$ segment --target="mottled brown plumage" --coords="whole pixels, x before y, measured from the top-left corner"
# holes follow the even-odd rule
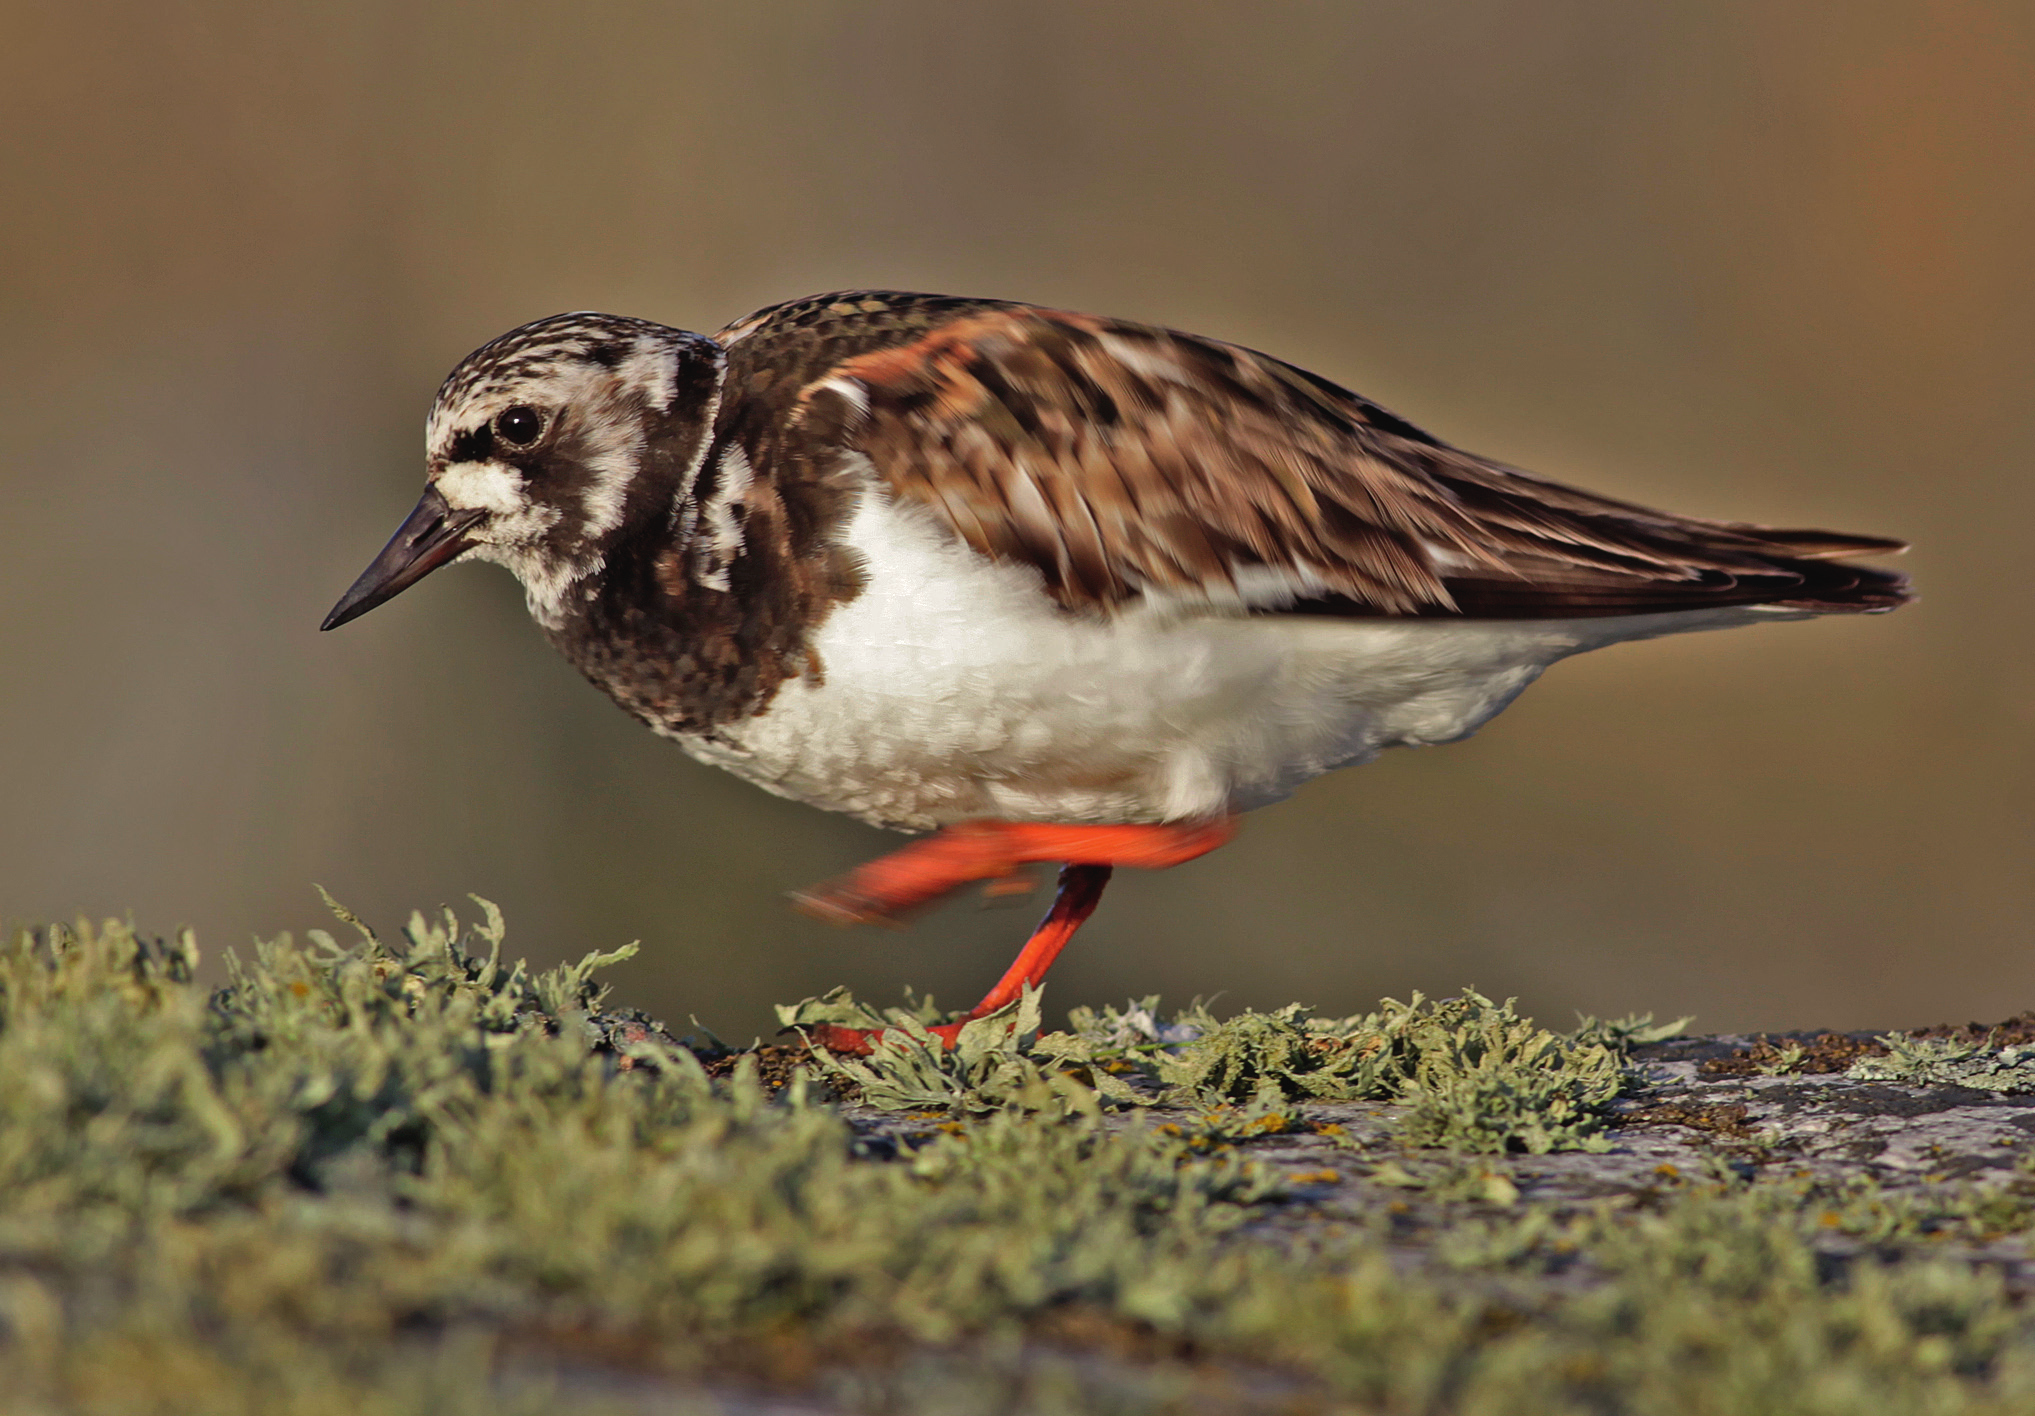
[[[1272,357],[1222,342],[1143,325],[1007,302],[849,291],[774,307],[723,331],[732,364],[721,434],[740,437],[756,466],[793,445],[862,451],[892,494],[933,514],[980,553],[1038,568],[1051,595],[1066,608],[1113,610],[1153,591],[1193,599],[1245,598],[1258,610],[1358,616],[1572,617],[1764,603],[1821,611],[1887,609],[1907,598],[1900,575],[1828,562],[1903,549],[1899,541],[1675,516],[1572,488],[1453,448],[1356,394]],[[776,465],[826,462],[805,452]]]

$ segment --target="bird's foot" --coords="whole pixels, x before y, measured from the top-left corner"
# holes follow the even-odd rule
[[[866,1057],[873,1052],[876,1044],[888,1035],[890,1029],[860,1029],[830,1024],[821,1024],[806,1030],[810,1045],[833,1053]],[[930,1026],[927,1031],[941,1040],[944,1048],[951,1049],[957,1045],[960,1031],[969,1019],[964,1019],[950,1023]]]
[[[1002,978],[973,1008],[956,1020],[928,1028],[948,1049],[956,1046],[961,1030],[970,1022],[986,1018],[1018,1002],[1027,987],[1036,988],[1061,951],[1095,909],[1113,872],[1110,865],[1068,864],[1061,870],[1054,904]],[[883,1029],[867,1030],[824,1024],[807,1034],[814,1045],[836,1052],[866,1056],[885,1033]]]

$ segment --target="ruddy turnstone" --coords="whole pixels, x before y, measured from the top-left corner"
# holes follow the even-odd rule
[[[544,634],[586,677],[653,730],[767,790],[885,827],[934,834],[800,897],[805,908],[840,921],[874,920],[1035,861],[1062,864],[1057,900],[1008,973],[966,1016],[991,1014],[1036,982],[1097,902],[1113,866],[1169,867],[1222,845],[1240,813],[1283,799],[1309,778],[1396,747],[1447,742],[1476,731],[1557,659],[1621,641],[1815,614],[1888,611],[1909,598],[1903,576],[1844,561],[1903,549],[1883,538],[1685,518],[1581,491],[1457,449],[1337,384],[1258,352],[1196,335],[1008,301],[855,290],[760,310],[711,336],[603,313],[562,314],[514,329],[466,357],[440,388],[427,425],[427,486],[416,508],[322,624],[334,629],[454,560],[489,559],[513,571]],[[823,1042],[859,1050],[868,1036],[837,1028]]]

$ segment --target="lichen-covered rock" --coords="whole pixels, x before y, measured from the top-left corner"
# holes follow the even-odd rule
[[[0,950],[0,1409],[43,1412],[452,1413],[713,1410],[739,1412],[1611,1412],[2006,1413],[2035,1409],[2035,1321],[2024,1302],[2035,1213],[2035,1098],[2017,1092],[2026,1038],[1978,1028],[1889,1037],[1675,1038],[1643,1018],[1555,1033],[1476,993],[1328,1020],[1295,1008],[1225,1019],[1142,1001],[1044,1032],[1038,995],[936,1048],[929,1004],[878,1016],[898,1035],[860,1063],[816,1057],[790,1040],[746,1053],[677,1039],[652,1018],[609,1006],[594,974],[609,955],[542,972],[505,959],[501,918],[485,905],[481,924],[418,916],[400,938],[268,942],[208,992],[190,939],[150,941],[120,923],[26,932]],[[843,994],[793,1012],[858,1010]]]

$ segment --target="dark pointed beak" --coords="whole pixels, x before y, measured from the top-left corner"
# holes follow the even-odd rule
[[[321,630],[332,630],[380,605],[460,554],[472,544],[466,534],[484,513],[477,510],[453,511],[435,487],[428,488],[386,546],[339,600],[321,624]]]

